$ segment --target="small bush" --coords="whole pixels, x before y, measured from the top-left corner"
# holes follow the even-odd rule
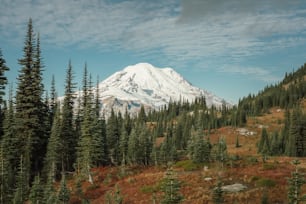
[[[251,178],[251,182],[256,182],[261,178],[258,176],[252,176]]]
[[[201,168],[201,164],[197,164],[190,160],[182,160],[184,161],[179,161],[173,166],[176,168],[183,168],[183,170],[188,171],[192,171],[197,170]]]
[[[277,164],[275,163],[264,163],[263,166],[263,170],[275,170],[277,168]]]
[[[141,192],[150,194],[155,193],[159,191],[160,191],[161,185],[161,183],[159,182],[156,184],[151,186],[147,185],[142,186],[140,189]]]
[[[252,165],[253,164],[257,164],[258,163],[258,159],[257,158],[253,156],[249,156],[248,158],[247,156],[246,162],[247,160],[247,164]]]
[[[263,179],[259,179],[256,183],[258,186],[262,187],[266,187],[271,188],[275,186],[276,186],[276,182],[274,180],[267,178],[261,178]]]
[[[105,178],[103,182],[106,186],[107,185],[110,183],[111,183],[112,179],[112,175],[109,173],[108,173]]]

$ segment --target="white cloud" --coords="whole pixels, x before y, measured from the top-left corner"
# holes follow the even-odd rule
[[[306,42],[306,38],[299,35],[306,32],[306,23],[305,10],[298,1],[272,0],[267,3],[263,0],[255,1],[248,0],[244,1],[182,0],[180,5],[175,1],[119,1],[115,3],[111,1],[89,0],[55,0],[51,1],[43,0],[0,0],[1,9],[0,18],[0,37],[12,41],[18,39],[23,40],[26,24],[29,17],[33,18],[34,26],[40,33],[44,44],[59,46],[77,45],[81,49],[85,47],[94,47],[102,50],[109,49],[132,51],[144,55],[150,55],[158,51],[166,60],[179,64],[190,60],[227,58],[236,63],[250,56],[260,56],[267,52],[271,53]],[[234,72],[243,74],[250,73],[255,70],[258,77],[268,75],[258,68],[232,68],[222,70],[226,72]]]
[[[266,69],[258,67],[248,67],[236,65],[226,65],[218,69],[219,72],[225,72],[235,74],[240,74],[246,76],[253,79],[261,80],[265,82],[270,83],[276,82],[281,80],[281,78],[276,76],[274,72],[273,74],[270,69]]]

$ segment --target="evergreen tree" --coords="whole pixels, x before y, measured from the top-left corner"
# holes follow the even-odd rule
[[[280,146],[280,141],[278,132],[275,131],[272,135],[271,142],[271,154],[274,155],[279,155],[281,153]]]
[[[206,162],[210,161],[211,157],[211,151],[210,153],[211,147],[210,142],[206,139],[203,138],[203,134],[201,129],[194,131],[196,132],[195,135],[193,135],[189,141],[188,146],[188,152],[190,159],[192,159],[195,163],[199,163]]]
[[[4,103],[3,102],[3,97],[5,94],[5,87],[7,84],[7,77],[5,76],[5,72],[10,70],[9,69],[8,67],[7,67],[5,59],[3,57],[1,49],[0,50],[0,104]]]
[[[4,150],[5,149],[2,142],[0,149],[0,202],[1,204],[8,203],[12,200],[11,196],[13,193],[13,180],[12,178],[14,174],[13,173],[9,162],[7,158],[5,157]]]
[[[138,160],[139,152],[138,150],[140,149],[139,144],[139,136],[138,138],[139,133],[137,127],[134,127],[131,132],[130,137],[129,135],[128,146],[127,154],[128,158],[128,163],[131,164],[136,164]]]
[[[5,147],[5,151],[3,153],[4,158],[8,161],[9,165],[16,168],[19,164],[19,160],[20,156],[18,151],[16,151],[16,146],[18,146],[18,139],[16,133],[16,128],[15,111],[13,97],[12,92],[13,88],[11,86],[10,88],[9,95],[8,106],[5,110],[4,116],[5,114],[5,116],[3,124],[4,135],[1,141],[3,147]],[[16,169],[12,169],[13,176],[16,173]]]
[[[237,148],[241,147],[240,143],[239,142],[239,137],[240,136],[236,135],[236,140],[235,147]]]
[[[289,136],[288,143],[286,147],[286,155],[294,157],[297,156],[301,156],[302,153],[300,152],[303,152],[303,146],[298,148],[297,144],[298,145],[303,145],[303,138],[301,138],[300,131],[301,126],[300,125],[300,121],[301,117],[300,114],[300,110],[297,108],[295,108],[290,116],[291,116],[290,119]]]
[[[57,197],[55,189],[53,185],[54,181],[52,180],[54,179],[52,175],[50,174],[47,178],[47,180],[44,188],[43,195],[43,203],[48,204],[52,204],[57,203]]]
[[[52,182],[55,182],[57,176],[59,175],[60,171],[61,162],[60,147],[61,144],[60,139],[61,121],[60,108],[58,104],[54,117],[54,120],[52,126],[51,132],[48,143],[46,156],[44,162],[44,173],[46,177],[50,177],[52,178]]]
[[[19,170],[17,174],[16,181],[16,186],[13,199],[13,203],[20,204],[21,204],[26,200],[28,193],[29,190],[28,177],[25,166],[23,155],[21,155],[20,158]]]
[[[217,184],[213,190],[213,196],[212,194],[213,202],[216,204],[220,204],[224,203],[224,199],[223,195],[224,193],[222,189],[222,183],[219,177],[217,183]]]
[[[51,127],[52,126],[53,120],[53,118],[56,112],[57,106],[57,95],[55,87],[55,78],[53,74],[52,76],[51,86],[50,101],[50,113],[49,118],[51,119],[49,119],[51,123]]]
[[[43,190],[42,185],[40,179],[40,177],[39,176],[35,176],[34,181],[33,181],[29,197],[29,199],[32,204],[36,204],[43,203]]]
[[[124,125],[123,125],[121,129],[120,139],[120,143],[119,146],[122,159],[121,164],[122,165],[126,165],[127,163],[128,144],[128,140],[129,140],[127,131]]]
[[[78,143],[77,150],[77,167],[78,171],[80,169],[81,174],[88,176],[88,180],[90,183],[94,183],[93,182],[92,176],[90,170],[92,168],[93,158],[92,149],[93,151],[93,137],[92,139],[93,126],[92,121],[93,123],[93,112],[92,108],[91,99],[92,98],[88,97],[88,101],[86,103],[86,107],[84,107],[84,116],[83,120],[81,124],[81,136]]]
[[[5,94],[5,88],[7,84],[7,77],[5,76],[5,72],[8,71],[9,71],[9,69],[6,65],[6,62],[2,55],[2,52],[0,48],[0,139],[2,138],[3,134],[3,114],[2,109],[3,101],[3,97]]]
[[[180,191],[181,184],[179,180],[177,179],[175,174],[171,168],[166,171],[165,176],[162,181],[162,185],[161,187],[162,191],[164,194],[161,201],[162,204],[176,204],[181,203],[181,202],[183,199],[183,197],[179,191]]]
[[[39,39],[36,48],[34,45],[34,37],[32,24],[32,20],[30,19],[28,24],[28,28],[24,48],[24,57],[18,61],[22,67],[18,77],[18,84],[16,98],[16,134],[18,138],[16,148],[23,159],[23,178],[21,181],[25,182],[22,186],[28,186],[30,182],[30,173],[40,171],[39,163],[44,155],[40,148],[44,144],[45,134],[42,134],[42,127],[41,122],[43,118],[42,115],[44,113],[42,97],[43,91],[41,72],[41,70]]]
[[[77,140],[74,127],[73,119],[73,114],[74,96],[74,92],[75,84],[73,83],[73,79],[72,66],[70,60],[68,66],[68,67],[66,75],[65,96],[62,109],[62,120],[61,129],[60,134],[61,132],[60,139],[61,143],[59,152],[61,153],[61,157],[63,165],[62,165],[65,171],[68,170],[68,171],[72,170],[73,164],[75,160],[75,149],[77,142]]]
[[[93,163],[97,166],[102,165],[104,165],[108,163],[107,145],[106,136],[106,125],[105,121],[104,116],[100,117],[100,105],[99,84],[99,80],[97,80],[96,90],[94,104],[93,123],[93,130],[92,137],[93,141],[92,146],[92,159]]]
[[[62,173],[62,176],[60,184],[60,188],[58,194],[58,198],[57,198],[60,203],[63,204],[68,204],[68,203],[70,199],[70,193],[68,187],[67,189],[66,179],[64,173]]]
[[[118,118],[115,114],[114,110],[112,108],[110,117],[108,118],[107,125],[107,143],[109,154],[110,159],[113,164],[118,165],[120,161],[119,159],[120,157],[119,147],[120,139],[120,128],[121,126],[119,125]]]
[[[299,172],[298,165],[301,163],[297,160],[295,160],[292,162],[294,166],[295,164],[295,171],[291,173],[291,177],[289,178],[288,179],[288,185],[289,183],[288,190],[288,196],[289,204],[297,204],[301,202],[299,201],[306,201],[306,195],[301,195],[301,188],[306,182],[304,178],[304,175]]]
[[[149,165],[150,161],[150,157],[152,149],[152,145],[153,145],[150,132],[148,130],[145,124],[144,123],[141,127],[139,138],[139,149],[137,150],[139,153],[139,162],[144,165]]]
[[[122,197],[120,189],[116,183],[115,188],[115,190],[114,191],[110,191],[106,193],[105,198],[105,203],[108,204],[122,204],[123,202],[123,197]]]
[[[266,159],[267,155],[271,154],[270,153],[270,142],[268,134],[266,128],[263,128],[262,131],[260,140],[258,146],[258,152],[262,154],[264,162]]]
[[[217,152],[216,159],[222,163],[222,167],[223,167],[223,163],[227,160],[228,155],[227,154],[227,147],[225,139],[222,137],[221,137],[218,142],[217,147]]]
[[[268,193],[267,194],[267,189],[264,189],[261,200],[261,204],[269,204]]]

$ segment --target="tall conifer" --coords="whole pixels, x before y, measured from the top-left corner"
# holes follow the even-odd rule
[[[23,173],[24,179],[21,181],[26,182],[22,185],[28,186],[30,182],[30,174],[40,170],[39,162],[44,153],[38,154],[36,153],[39,152],[45,136],[42,132],[42,127],[41,123],[42,119],[42,113],[44,113],[42,96],[43,92],[41,62],[39,42],[39,38],[36,47],[33,31],[32,20],[30,19],[28,24],[28,28],[25,40],[24,50],[24,57],[18,61],[21,67],[18,78],[18,84],[16,96],[16,134],[18,138],[16,149],[23,160]]]
[[[73,81],[73,75],[71,61],[69,61],[67,70],[66,74],[65,95],[64,102],[63,100],[62,115],[62,120],[60,140],[61,142],[60,150],[63,167],[66,172],[66,170],[70,171],[73,170],[73,165],[75,161],[75,149],[77,142],[77,140],[74,127],[74,119],[73,115],[74,101],[75,96],[74,95],[74,91],[75,85]]]

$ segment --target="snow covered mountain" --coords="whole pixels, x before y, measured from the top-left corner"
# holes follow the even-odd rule
[[[220,107],[224,101],[224,100],[216,96],[211,93],[196,87],[187,82],[183,77],[171,68],[157,68],[147,63],[140,63],[135,65],[126,67],[121,71],[115,73],[103,81],[99,85],[99,91],[101,103],[101,111],[105,114],[106,118],[109,115],[111,108],[122,113],[127,109],[132,115],[137,114],[142,104],[147,110],[152,109],[157,110],[168,103],[170,100],[175,101],[183,100],[191,102],[197,97],[205,96],[207,105],[209,106],[213,105]],[[228,102],[227,105],[231,105]],[[78,94],[80,97],[81,93]]]

